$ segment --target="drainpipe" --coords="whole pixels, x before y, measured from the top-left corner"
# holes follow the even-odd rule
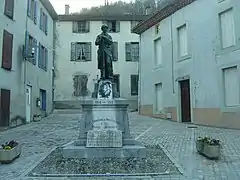
[[[138,82],[138,89],[139,93],[138,98],[138,111],[139,115],[141,112],[140,107],[141,109],[141,94],[142,96],[141,89],[141,33],[139,36],[139,46],[140,50],[139,53],[140,51],[139,55],[138,70],[139,77]]]
[[[55,83],[55,65],[56,61],[55,63],[56,55],[56,37],[57,39],[56,34],[56,22],[58,21],[54,20],[53,21],[53,49],[52,53],[53,51],[52,58],[53,58],[52,61],[52,70],[51,68],[52,74],[52,107],[51,112],[53,112],[54,108],[54,97],[55,85],[54,87]]]
[[[175,86],[174,81],[174,54],[173,47],[174,49],[173,42],[173,28],[172,19],[172,15],[170,19],[171,19],[171,28],[170,26],[171,30],[170,29],[171,34],[170,37],[171,35],[171,51],[172,55],[171,53],[172,57],[171,56],[172,60],[172,69],[171,67],[172,73],[172,83],[173,89],[172,87],[173,93],[174,95],[175,91],[175,87],[174,84]]]
[[[27,73],[26,68],[27,70],[27,65],[26,67],[27,63],[25,57],[23,57],[24,61],[23,60],[24,66],[24,85],[23,90],[25,91],[23,91],[25,95],[26,84],[27,85],[26,79]],[[28,29],[28,13],[26,10],[26,19],[25,30],[26,28],[25,32],[25,34]],[[24,46],[22,47],[27,48],[25,47],[26,43],[25,45],[26,38],[25,40],[26,36],[24,33]],[[25,49],[22,50],[25,51]]]

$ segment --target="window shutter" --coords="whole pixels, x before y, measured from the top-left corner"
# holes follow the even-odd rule
[[[31,12],[32,14],[31,9],[31,0],[28,0],[28,5],[27,14],[30,18],[31,16]]]
[[[118,59],[118,42],[113,42],[112,46],[112,50],[113,54],[112,52],[113,56],[113,61],[117,61]]]
[[[44,9],[40,8],[40,22],[39,26],[42,31],[43,29],[43,10]]]
[[[37,1],[35,0],[34,3],[34,23],[37,24]]]
[[[2,52],[3,50],[2,57],[2,68],[6,69],[7,70],[11,70],[12,66],[12,57],[13,41],[13,35],[8,32],[4,30],[3,37],[3,47]]]
[[[34,57],[32,61],[33,64],[36,65],[37,53],[37,40],[36,39],[32,40],[35,42],[33,44],[35,45],[33,47],[35,51]]]
[[[42,53],[41,44],[39,41],[39,48],[38,46],[39,51],[38,56],[38,67],[43,67],[41,66],[42,62]]]
[[[86,61],[91,61],[91,42],[86,42],[88,43],[84,44],[85,55],[86,57]]]
[[[78,22],[72,22],[72,29],[73,33],[77,33],[78,31]]]
[[[5,0],[5,14],[12,19],[13,19],[14,7],[14,0]]]
[[[76,43],[72,42],[71,45],[71,61],[76,61]]]
[[[29,34],[26,30],[25,35],[25,53],[24,54],[26,59],[28,57],[29,53],[28,49],[29,51]]]
[[[48,32],[48,17],[45,13],[45,33],[47,36]]]
[[[48,62],[48,50],[49,49],[45,48],[45,57],[44,68],[47,72]]]
[[[120,21],[116,21],[116,32],[120,32]]]
[[[86,21],[86,32],[90,32],[90,21]]]
[[[126,61],[131,61],[131,43],[128,42],[126,43],[125,44],[126,57]]]

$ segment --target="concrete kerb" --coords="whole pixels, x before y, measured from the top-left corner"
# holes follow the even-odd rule
[[[183,169],[182,167],[172,155],[160,144],[158,144],[161,148],[163,151],[173,163],[178,169],[183,176],[186,176],[187,174],[185,170],[184,171],[184,167]]]
[[[45,159],[48,155],[54,151],[57,147],[55,147],[51,149],[49,153],[49,151],[43,154],[41,158],[39,159],[41,160],[39,160],[35,163],[34,164],[31,168],[28,168],[28,169],[24,171],[25,172],[21,174],[19,178],[23,178],[26,177],[27,174],[36,167],[37,167],[37,165]]]

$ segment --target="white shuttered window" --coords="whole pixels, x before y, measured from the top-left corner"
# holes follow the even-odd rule
[[[155,40],[155,48],[154,46],[155,50],[155,65],[158,66],[162,64],[162,42],[160,37],[159,39]]]
[[[232,46],[236,44],[235,41],[235,31],[233,15],[233,9],[230,9],[222,13],[220,13],[220,28],[221,36],[222,48],[224,48]]]
[[[186,25],[184,25],[178,28],[178,46],[179,56],[182,57],[188,55],[188,47],[187,40],[188,42],[187,37],[187,29]]]
[[[228,106],[235,106],[239,105],[239,83],[238,76],[237,67],[230,67],[232,68],[227,68],[223,70],[224,81],[224,85],[225,101],[225,105]]]

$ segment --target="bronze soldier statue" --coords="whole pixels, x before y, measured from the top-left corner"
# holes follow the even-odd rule
[[[102,32],[101,34],[97,36],[95,43],[95,45],[99,47],[98,52],[98,69],[100,70],[101,74],[100,79],[105,80],[112,80],[113,76],[113,69],[112,62],[113,58],[112,49],[112,43],[113,45],[112,37],[107,33],[108,29],[108,26],[103,24],[101,28]]]

